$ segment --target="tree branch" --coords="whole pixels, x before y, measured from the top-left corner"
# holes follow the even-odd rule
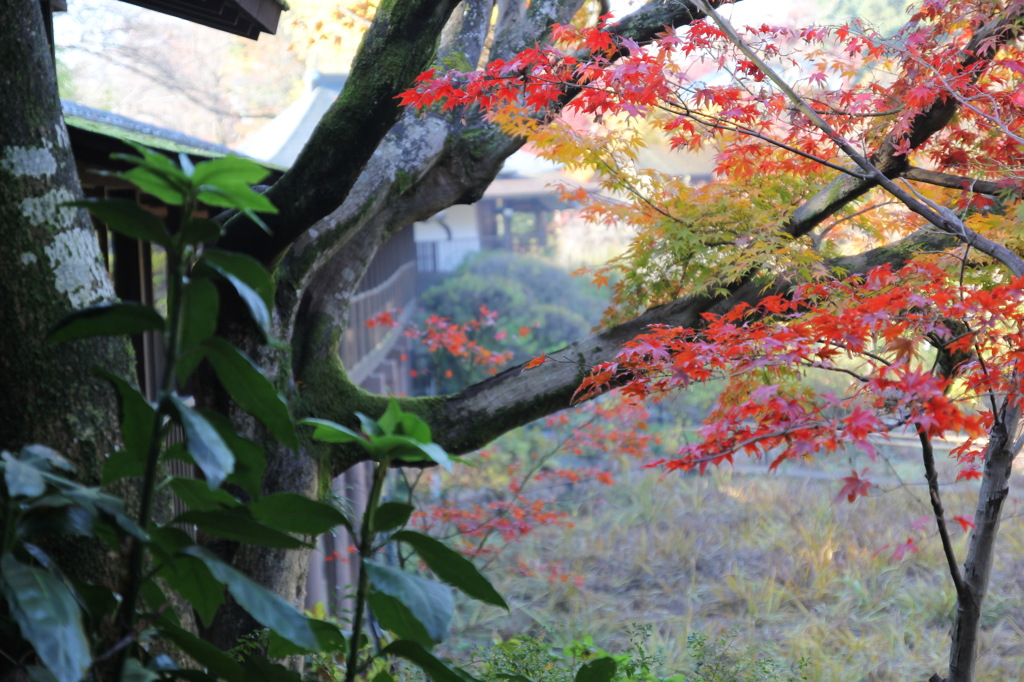
[[[702,313],[724,313],[742,302],[753,306],[766,296],[788,294],[794,282],[779,280],[767,289],[751,281],[735,287],[729,296],[691,296],[648,310],[638,318],[590,336],[550,355],[553,359],[529,371],[517,366],[451,396],[401,399],[402,409],[420,414],[431,425],[436,441],[454,455],[473,451],[511,429],[571,406],[577,386],[595,364],[613,360],[622,345],[655,324],[696,328],[703,324]],[[357,410],[372,416],[383,412],[389,398],[368,393],[350,383],[336,354],[338,329],[329,317],[320,315],[311,334],[304,338],[305,372],[301,378],[303,387],[300,412],[358,427],[351,413]],[[897,242],[855,256],[832,259],[827,266],[856,276],[884,263],[899,268],[919,250],[941,250],[953,247],[956,242],[947,235],[921,230]],[[337,449],[330,454],[334,472],[339,472],[365,457],[360,449]]]
[[[998,196],[1008,191],[1011,187],[999,182],[974,179],[910,166],[903,175],[905,179],[963,191],[993,196]]]
[[[343,202],[380,142],[400,117],[402,110],[395,97],[412,83],[434,58],[436,42],[458,0],[383,0],[353,64],[352,72],[341,94],[318,125],[293,166],[266,194],[280,212],[276,215],[262,216],[272,232],[268,235],[244,216],[238,215],[228,222],[226,235],[218,244],[223,248],[249,254],[268,265],[276,262],[287,248],[312,225],[335,209]]]

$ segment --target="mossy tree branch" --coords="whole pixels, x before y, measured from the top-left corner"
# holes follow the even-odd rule
[[[459,0],[383,0],[355,58],[350,76],[341,94],[320,122],[293,166],[266,194],[281,213],[264,218],[271,231],[269,235],[243,216],[236,216],[228,222],[226,235],[219,244],[224,248],[252,255],[265,264],[273,264],[299,236],[342,203],[380,142],[403,113],[395,97],[412,83],[415,77],[428,67],[436,52],[438,37]]]
[[[474,385],[457,394],[439,397],[399,399],[403,409],[419,414],[431,425],[436,441],[453,454],[463,454],[479,448],[509,430],[571,406],[576,389],[592,366],[612,360],[622,345],[655,324],[699,328],[704,313],[723,313],[742,303],[755,305],[766,296],[788,294],[796,282],[780,279],[768,287],[750,281],[734,287],[729,295],[687,297],[649,310],[633,320],[592,335],[551,354],[552,360],[524,372],[521,365]],[[352,413],[357,410],[374,417],[383,412],[389,399],[362,390],[350,383],[336,354],[339,329],[328,316],[319,316],[314,332],[304,339],[305,371],[302,376],[301,400],[295,406],[302,411],[358,428]],[[851,275],[863,274],[881,264],[899,268],[918,252],[951,249],[957,241],[948,235],[922,230],[894,243],[853,256],[834,259],[826,263],[833,270]],[[364,457],[361,450],[340,448],[331,451],[330,469],[337,474]]]

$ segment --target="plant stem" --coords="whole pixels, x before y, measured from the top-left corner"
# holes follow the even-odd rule
[[[359,643],[369,585],[368,573],[365,568],[365,562],[371,557],[374,534],[372,531],[375,512],[377,508],[389,466],[389,462],[386,457],[382,462],[377,463],[371,490],[361,525],[359,551],[360,560],[355,609],[353,619],[353,626],[346,667],[346,682],[354,682],[358,672],[358,663]]]
[[[138,518],[138,525],[144,532],[148,529],[155,497],[159,458],[162,448],[161,434],[163,429],[164,407],[164,398],[174,390],[174,386],[181,312],[180,307],[180,294],[185,272],[181,254],[174,249],[169,249],[167,254],[168,260],[168,317],[170,324],[165,336],[165,367],[159,390],[156,396],[157,405],[147,451]],[[136,605],[144,578],[145,544],[136,538],[132,544],[129,560],[129,576],[119,616],[121,638],[130,636],[134,629],[136,614]],[[123,647],[118,656],[118,679],[123,680],[129,647]],[[191,205],[187,204],[183,215],[191,215]]]

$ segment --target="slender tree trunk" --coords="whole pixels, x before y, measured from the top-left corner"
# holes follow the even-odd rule
[[[1013,405],[1000,411],[1000,421],[992,431],[985,457],[984,475],[979,493],[979,498],[974,520],[975,526],[963,575],[967,596],[958,598],[956,615],[952,634],[949,676],[947,682],[972,682],[976,679],[975,671],[979,645],[980,621],[984,599],[987,593],[1003,505],[1009,493],[1009,480],[1012,470],[1014,433],[1021,417],[1021,407]]]
[[[61,114],[53,63],[38,0],[9,0],[0,4],[0,88],[5,96],[0,112],[0,388],[0,448],[13,449],[29,443],[43,443],[58,450],[76,464],[80,481],[97,484],[103,459],[118,441],[116,404],[110,387],[89,372],[98,365],[126,377],[133,374],[127,339],[98,339],[55,345],[46,342],[47,330],[66,313],[115,296],[102,261],[95,232],[85,211],[60,206],[82,196],[67,133]],[[52,549],[60,563],[77,575],[111,585],[117,581],[118,566],[88,543],[67,541]]]

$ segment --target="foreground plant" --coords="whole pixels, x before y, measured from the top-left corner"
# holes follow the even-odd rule
[[[363,417],[366,438],[328,422],[317,422],[315,436],[331,442],[359,441],[379,463],[372,496],[359,528],[362,567],[351,635],[334,624],[307,616],[195,540],[185,529],[196,528],[207,537],[276,549],[308,547],[308,538],[354,524],[335,506],[290,493],[263,494],[264,446],[243,438],[223,415],[193,408],[177,391],[205,361],[229,396],[288,448],[300,445],[284,398],[248,356],[216,333],[223,292],[234,291],[266,339],[273,343],[269,311],[275,290],[268,272],[255,260],[210,246],[222,233],[217,223],[195,215],[198,204],[238,210],[257,220],[274,206],[249,188],[268,172],[251,161],[231,157],[194,164],[182,154],[179,167],[162,155],[137,146],[139,156],[118,157],[134,166],[120,177],[182,211],[179,224],[168,226],[133,202],[111,199],[79,202],[117,233],[163,246],[168,258],[167,315],[134,303],[110,303],[83,309],[60,321],[50,333],[53,343],[93,336],[156,332],[162,336],[167,364],[152,404],[123,378],[101,372],[118,394],[124,448],[109,454],[103,469],[104,486],[134,478],[139,502],[130,513],[121,499],[69,479],[73,467],[55,451],[38,444],[3,454],[0,587],[6,609],[1,617],[7,668],[24,667],[34,680],[76,682],[84,678],[150,681],[183,677],[194,680],[297,680],[299,676],[271,659],[304,654],[348,654],[347,680],[354,680],[374,660],[392,655],[407,658],[441,682],[460,682],[460,678],[426,650],[446,636],[453,602],[448,587],[373,561],[371,557],[386,542],[405,542],[442,579],[491,604],[506,605],[471,563],[429,537],[401,528],[413,510],[409,505],[379,502],[384,476],[392,463],[449,462],[422,421],[393,404],[378,422]],[[206,628],[228,595],[268,632],[265,641],[245,647],[240,662],[186,629],[168,595],[175,591]],[[120,555],[126,572],[119,586],[84,583],[66,575],[46,551],[68,535],[85,537]],[[365,605],[399,638],[364,662],[357,657],[365,638]],[[153,654],[156,641],[168,642],[205,669],[183,671],[169,656]],[[164,466],[171,458],[196,464],[204,479],[166,477]],[[189,508],[172,519],[160,512],[157,500],[166,488]],[[174,425],[183,429],[184,442],[166,446],[166,434]]]

